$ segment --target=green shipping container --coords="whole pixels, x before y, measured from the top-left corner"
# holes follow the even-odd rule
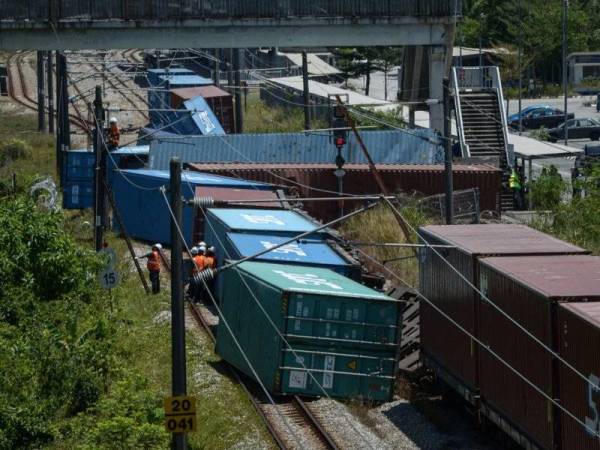
[[[392,397],[398,336],[399,303],[387,296],[364,286],[328,269],[253,262],[246,262],[222,274],[224,287],[222,310],[226,320],[261,381],[273,393],[324,396],[321,385],[330,396],[344,398],[360,398],[386,402]],[[246,374],[256,379],[222,320],[218,325],[216,350],[221,357]],[[253,292],[265,311],[294,350],[295,354],[285,344],[249,291]]]

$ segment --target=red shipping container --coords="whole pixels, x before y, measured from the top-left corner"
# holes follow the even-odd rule
[[[229,93],[215,86],[210,85],[197,87],[176,89],[171,90],[171,108],[179,109],[184,102],[201,95],[206,101],[220,122],[226,133],[230,134],[235,132],[234,117],[233,96]]]
[[[492,302],[520,325],[512,322],[487,301],[480,299],[480,338],[485,347],[480,353],[479,375],[482,411],[500,413],[525,437],[544,449],[552,450],[558,445],[560,424],[558,411],[551,401],[531,386],[485,349],[489,348],[552,399],[557,398],[567,401],[561,394],[558,384],[559,361],[545,348],[525,333],[522,328],[526,329],[547,347],[558,352],[557,308],[560,302],[572,302],[600,300],[600,258],[586,255],[565,255],[561,256],[536,256],[505,258],[486,258],[481,260],[480,277],[480,289]]]
[[[470,285],[479,286],[480,259],[487,256],[550,255],[586,253],[585,250],[552,237],[523,225],[490,224],[482,225],[427,226],[420,229],[421,238],[430,244],[452,247],[436,249],[452,266],[448,264],[430,248],[422,248],[420,262],[421,292],[437,307],[472,335],[479,336],[478,305],[479,295]],[[479,348],[471,338],[426,302],[421,302],[421,348],[426,364],[431,367],[470,402],[476,404],[479,386],[478,369]],[[461,275],[456,274],[452,267],[458,270]]]
[[[562,450],[600,450],[600,439],[593,433],[600,434],[600,389],[594,389],[593,385],[600,386],[600,303],[570,303],[560,305],[558,311],[559,352],[562,357],[584,375],[589,377],[587,383],[572,370],[563,364],[560,364],[559,375],[560,382],[559,389],[562,406],[589,427],[589,431],[566,413],[561,412],[561,432]],[[600,284],[600,271],[589,278],[595,281],[596,285]]]
[[[218,174],[226,176],[237,176],[249,180],[260,181],[278,185],[286,185],[294,190],[301,197],[328,197],[339,191],[338,180],[334,173],[336,168],[332,160],[332,164],[192,164],[193,168],[201,172]],[[418,165],[380,164],[377,168],[389,192],[419,193],[425,195],[444,194],[444,165]],[[502,186],[502,172],[497,168],[487,165],[457,165],[454,166],[454,190],[479,189],[481,211],[489,210],[499,215],[499,197]],[[343,179],[343,191],[348,194],[365,195],[379,194],[380,190],[367,164],[347,164],[343,167],[346,173]],[[342,203],[338,201],[305,203],[304,207],[309,214],[323,222],[328,222],[340,216],[341,206],[347,212],[363,205],[363,201],[352,201],[346,200]]]

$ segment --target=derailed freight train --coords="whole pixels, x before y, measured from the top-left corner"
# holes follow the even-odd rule
[[[441,247],[423,249],[421,256],[421,290],[428,301],[421,304],[421,333],[424,362],[471,404],[478,417],[496,424],[525,449],[600,450],[599,400],[600,396],[600,360],[597,355],[600,335],[600,258],[588,255],[585,250],[522,226],[500,225],[471,226],[423,227],[420,234],[423,242]]]

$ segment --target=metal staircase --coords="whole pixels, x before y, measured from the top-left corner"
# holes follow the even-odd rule
[[[508,182],[514,159],[509,147],[507,118],[500,75],[498,67],[454,67],[452,72],[453,84],[453,92],[456,114],[457,128],[463,157],[494,156],[500,159],[500,167],[503,171],[503,189],[500,201],[502,211],[514,209],[514,203],[513,196],[508,187]]]

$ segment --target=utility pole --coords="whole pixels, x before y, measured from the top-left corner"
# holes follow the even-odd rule
[[[518,112],[519,122],[518,126],[519,134],[522,134],[523,130],[522,115],[522,86],[523,70],[522,66],[523,50],[523,26],[522,13],[523,15],[522,6],[522,0],[519,0],[518,7],[518,13],[520,20],[519,34],[518,53],[518,69],[519,73],[518,88]]]
[[[303,86],[304,120],[304,126],[305,130],[311,130],[310,109],[310,97],[309,84],[308,63],[307,54],[306,50],[302,50],[302,66]]]
[[[453,214],[454,209],[453,188],[453,160],[451,134],[450,100],[449,89],[449,79],[445,77],[443,81],[444,89],[444,135],[445,139],[444,143],[445,155],[445,210],[446,224],[451,225],[454,219]]]
[[[186,375],[185,330],[185,316],[183,296],[183,257],[182,238],[179,233],[180,227],[183,222],[182,217],[182,210],[183,206],[181,188],[181,177],[182,167],[181,162],[177,157],[170,160],[170,203],[173,215],[171,219],[171,320],[172,356],[172,395],[175,397],[187,395]],[[173,450],[183,450],[187,448],[186,433],[174,433],[172,444]]]
[[[54,84],[53,75],[53,62],[52,51],[47,51],[47,64],[46,68],[47,72],[47,81],[48,115],[48,129],[49,133],[53,134],[55,130],[54,125],[54,95],[53,82]]]
[[[213,76],[214,82],[216,87],[220,87],[220,64],[219,53],[219,49],[213,49],[212,54],[214,57],[214,62],[213,60],[214,68],[214,78]]]
[[[233,55],[234,49],[230,48],[229,50],[228,48],[227,66],[227,80],[230,90],[230,92],[233,87],[234,82],[233,71]]]
[[[56,167],[59,177],[60,185],[62,186],[61,157],[63,137],[62,136],[63,131],[62,120],[62,110],[63,106],[62,97],[61,65],[60,52],[56,50],[55,55],[56,79],[57,112],[56,147]]]
[[[106,202],[105,201],[105,187],[104,183],[106,179],[105,174],[105,148],[103,140],[103,122],[104,112],[102,98],[102,90],[100,86],[96,86],[95,93],[95,99],[93,104],[94,110],[94,125],[93,144],[96,164],[95,171],[95,201],[94,206],[95,216],[95,247],[97,252],[103,248],[104,240],[103,232],[104,232]]]
[[[37,51],[37,101],[38,123],[38,131],[43,132],[45,131],[45,102],[44,87],[45,83],[44,64],[44,56],[45,52],[41,51]]]
[[[243,110],[242,105],[241,70],[242,63],[241,58],[241,53],[244,49],[234,49],[234,63],[235,93],[235,117],[236,133],[243,133]]]
[[[564,132],[564,143],[566,147],[568,144],[568,128],[567,124],[568,118],[568,66],[567,62],[568,42],[568,14],[569,4],[568,0],[563,0],[563,40],[562,44],[563,58],[563,78],[564,100],[564,117],[565,121]]]
[[[67,63],[66,56],[57,51],[56,54],[56,67],[57,75],[56,82],[57,104],[57,130],[56,161],[57,171],[62,186],[62,171],[63,163],[62,159],[63,155],[70,147],[70,138],[69,107],[67,75]]]

